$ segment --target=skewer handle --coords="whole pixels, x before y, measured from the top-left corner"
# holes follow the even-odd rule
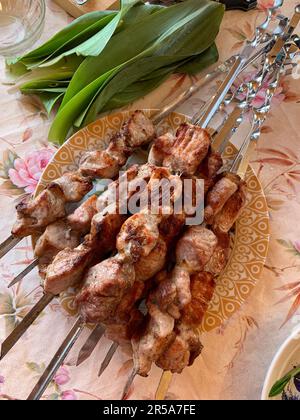
[[[12,235],[6,239],[1,245],[0,243],[0,259],[9,252],[12,248],[18,244],[21,240],[20,238],[17,238]]]
[[[2,360],[5,356],[14,346],[32,324],[46,307],[54,298],[55,296],[51,294],[45,294],[40,300],[29,312],[17,326],[13,331],[1,345],[1,349],[0,360]]]
[[[39,400],[42,396],[47,387],[50,383],[58,369],[63,363],[78,338],[84,327],[84,324],[81,318],[79,318],[74,325],[64,341],[55,355],[48,366],[40,379],[26,400]]]

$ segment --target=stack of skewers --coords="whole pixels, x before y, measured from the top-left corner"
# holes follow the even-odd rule
[[[222,104],[232,102],[234,96],[229,100],[228,91],[249,57],[240,55],[217,93],[202,114],[193,117],[192,123],[181,124],[175,133],[166,133],[157,138],[155,125],[167,112],[163,111],[151,121],[142,111],[136,111],[111,139],[106,150],[87,152],[82,158],[77,172],[66,174],[52,183],[37,197],[24,200],[17,207],[17,221],[13,228],[11,244],[5,243],[2,248],[7,250],[19,239],[29,235],[37,235],[35,254],[44,289],[44,296],[1,346],[2,359],[50,301],[70,287],[78,288],[76,299],[80,316],[28,399],[39,399],[60,365],[64,361],[86,323],[94,324],[99,339],[105,333],[114,343],[100,369],[102,374],[119,345],[129,347],[133,353],[134,368],[124,389],[123,397],[127,395],[135,375],[147,376],[153,363],[165,371],[180,374],[185,367],[192,365],[202,350],[199,327],[212,298],[218,277],[226,266],[229,255],[229,233],[247,202],[247,186],[243,179],[248,166],[250,153],[255,146],[284,68],[298,51],[299,44],[292,34],[300,19],[300,6],[290,22],[280,23],[281,33],[277,32],[264,54],[263,68],[247,85],[239,87],[246,93],[246,99],[237,105],[216,135],[212,137],[206,128]],[[176,212],[176,204],[182,199],[187,178],[194,184],[202,179],[204,198],[204,222],[195,226],[186,226],[187,219],[196,215],[193,204],[188,211]],[[248,111],[254,116],[252,126],[229,170],[225,171],[221,153]],[[100,197],[91,196],[71,214],[66,213],[66,203],[80,202],[91,189],[95,178],[110,178],[114,180]],[[136,149],[150,145],[148,164],[130,166],[119,179],[118,173]],[[267,99],[261,108],[253,110],[252,101],[260,87],[267,79],[269,84]],[[138,192],[141,205],[138,212],[134,214],[128,210],[128,202]],[[262,40],[268,25],[264,24],[257,30],[255,39],[252,43],[252,53]],[[156,186],[165,182],[172,185],[167,208],[164,204],[162,189]],[[196,189],[189,191],[190,203],[197,203]],[[122,177],[126,178],[128,186],[125,196],[121,191]],[[156,207],[153,212],[153,202],[147,197],[155,197]],[[275,7],[266,20],[271,21]],[[27,271],[13,282],[20,280]]]

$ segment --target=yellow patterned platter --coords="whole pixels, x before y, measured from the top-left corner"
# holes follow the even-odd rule
[[[267,203],[261,186],[251,167],[249,167],[246,176],[246,180],[249,192],[247,205],[236,224],[235,233],[232,240],[232,250],[228,264],[225,270],[218,280],[216,290],[208,311],[203,321],[201,329],[207,332],[219,326],[228,319],[238,310],[248,297],[258,281],[267,256],[269,239],[269,221]],[[107,116],[100,119],[74,134],[57,152],[45,170],[40,181],[36,194],[40,192],[48,183],[56,179],[66,172],[76,170],[81,156],[88,150],[105,148],[112,134],[119,130],[121,126],[130,115],[129,110]],[[158,133],[169,131],[174,132],[180,123],[187,121],[187,117],[176,113],[172,113],[158,125]],[[70,314],[75,315],[72,293],[67,292],[61,295],[61,304]],[[234,156],[236,150],[231,144],[226,151],[226,157]],[[145,110],[144,112],[150,117],[156,110]]]

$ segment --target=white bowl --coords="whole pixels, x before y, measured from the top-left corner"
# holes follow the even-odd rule
[[[282,399],[281,395],[275,398],[269,398],[269,394],[272,387],[275,383],[277,381],[280,379],[296,366],[300,366],[300,328],[297,328],[293,333],[284,343],[276,354],[272,362],[267,375],[264,385],[261,398],[263,400],[280,400]],[[300,393],[295,389],[293,389],[293,395],[297,396],[300,400]]]

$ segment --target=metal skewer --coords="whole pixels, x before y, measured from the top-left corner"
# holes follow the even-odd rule
[[[92,353],[98,343],[102,337],[105,331],[105,327],[102,325],[97,325],[93,330],[88,339],[79,352],[78,358],[76,364],[76,366],[78,366],[84,362]]]
[[[0,243],[0,259],[5,255],[21,241],[21,239],[19,238],[17,238],[12,235],[6,239],[1,245]]]
[[[13,331],[1,345],[0,359],[1,361],[4,357],[12,348],[22,336],[25,332],[39,316],[49,303],[53,300],[55,296],[50,294],[45,294],[34,307],[23,319],[17,326]]]
[[[14,286],[14,285],[18,283],[30,272],[37,266],[38,266],[39,260],[37,259],[35,259],[20,273],[9,283],[8,288],[10,288]]]
[[[108,366],[113,357],[117,350],[119,346],[119,344],[115,342],[111,345],[111,346],[104,359],[100,367],[99,374],[98,372],[98,377],[100,377]]]
[[[84,326],[83,320],[80,317],[76,322],[59,349],[42,376],[30,394],[27,400],[39,400],[42,396],[48,385],[51,381],[57,371],[64,361],[74,345],[83,330]]]

